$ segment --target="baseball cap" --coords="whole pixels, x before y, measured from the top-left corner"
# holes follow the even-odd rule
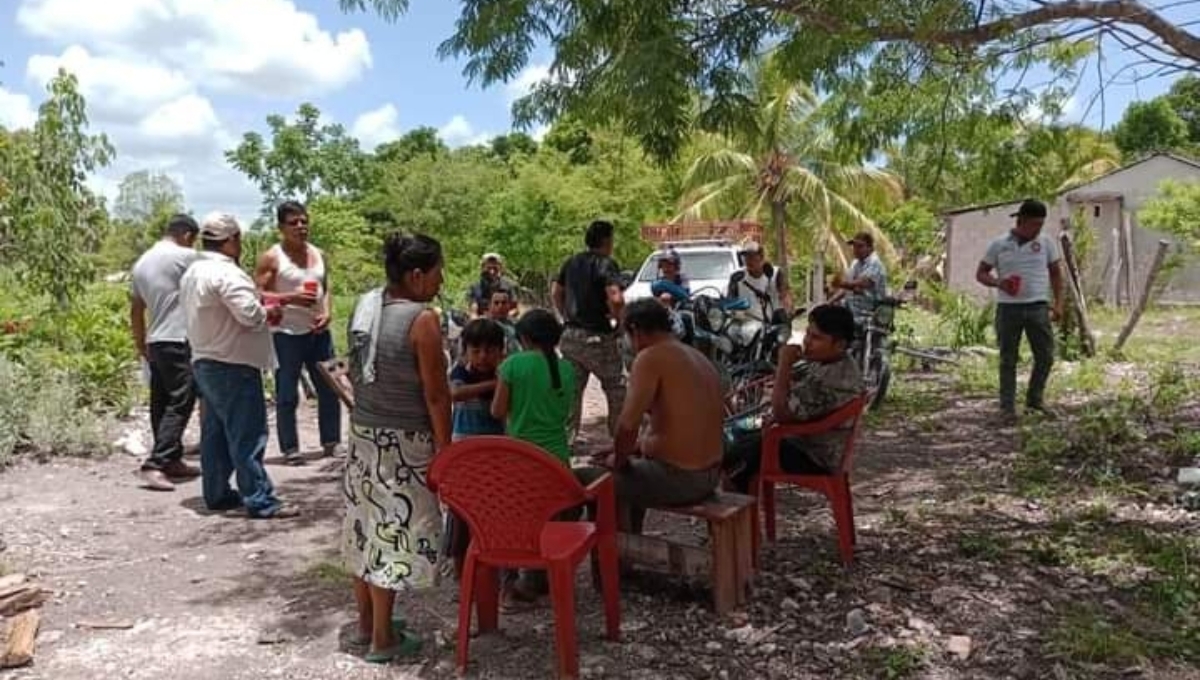
[[[867,232],[859,232],[846,242],[851,245],[860,243],[869,246],[874,247],[874,242],[873,235]]]
[[[740,252],[744,254],[759,254],[763,253],[763,248],[761,244],[756,241],[747,241],[742,246]]]
[[[236,218],[232,214],[220,212],[212,212],[205,216],[201,223],[200,230],[200,238],[215,241],[223,241],[241,234],[242,229]]]
[[[1020,206],[1017,212],[1010,215],[1010,217],[1035,218],[1045,218],[1047,215],[1047,209],[1045,204],[1035,199],[1026,199]]]
[[[659,258],[659,262],[671,262],[677,264],[681,264],[681,257],[677,251],[673,249],[669,249]]]
[[[484,254],[481,259],[481,265],[486,264],[493,261],[499,264],[504,264],[504,258],[499,254],[494,252],[490,252]]]

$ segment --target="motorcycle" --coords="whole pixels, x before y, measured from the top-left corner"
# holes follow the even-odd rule
[[[869,408],[874,409],[880,408],[887,394],[891,378],[891,364],[890,357],[892,346],[889,337],[895,329],[894,322],[896,310],[903,307],[915,294],[917,285],[915,281],[910,281],[905,284],[902,294],[897,297],[890,297],[879,300],[874,311],[858,329],[856,340],[852,348],[852,355],[858,363],[864,379],[864,387],[874,393]]]

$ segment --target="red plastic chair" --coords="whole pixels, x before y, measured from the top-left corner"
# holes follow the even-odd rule
[[[856,536],[850,480],[856,446],[865,407],[870,401],[870,393],[864,393],[821,419],[812,422],[793,424],[774,424],[765,428],[763,434],[760,473],[750,487],[756,489],[763,512],[767,537],[770,542],[776,542],[776,527],[775,484],[789,484],[821,492],[829,500],[837,529],[839,548],[844,566],[853,565]],[[839,468],[827,475],[806,475],[785,473],[780,463],[780,444],[785,437],[808,436],[830,432],[851,421]]]
[[[471,539],[461,577],[459,608],[457,660],[459,672],[466,672],[472,602],[475,606],[481,634],[498,628],[498,568],[546,569],[549,575],[555,622],[559,677],[578,677],[578,658],[575,618],[575,574],[581,561],[595,550],[598,558],[607,636],[611,641],[619,638],[619,585],[614,483],[608,473],[586,488],[550,454],[530,444],[506,437],[481,435],[451,445],[437,455],[428,474],[431,488],[469,527]],[[560,512],[594,502],[597,520],[593,523],[552,521]]]

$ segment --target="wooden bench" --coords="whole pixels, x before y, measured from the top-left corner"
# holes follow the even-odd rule
[[[348,362],[344,359],[335,358],[318,363],[318,371],[323,379],[334,391],[342,402],[348,409],[353,410],[355,403],[352,383],[350,379]]]
[[[690,506],[653,508],[652,511],[699,518],[708,522],[709,548],[675,542],[661,537],[632,534],[619,534],[619,544],[622,561],[626,564],[642,566],[687,578],[706,578],[712,585],[714,610],[719,614],[727,613],[748,600],[757,558],[757,503],[755,497],[725,492],[718,492],[704,502]]]

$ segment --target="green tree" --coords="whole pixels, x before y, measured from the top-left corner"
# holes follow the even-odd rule
[[[1172,151],[1186,144],[1188,139],[1187,124],[1163,97],[1149,101],[1132,103],[1126,110],[1123,117],[1114,130],[1114,142],[1128,159],[1154,152]]]
[[[869,194],[900,196],[899,179],[884,170],[847,163],[837,154],[836,142],[820,119],[817,97],[808,86],[788,79],[770,58],[755,73],[756,86],[751,94],[758,115],[725,135],[702,134],[702,148],[685,176],[684,215],[691,217],[728,217],[731,204],[740,216],[758,218],[763,210],[768,216],[775,243],[774,262],[786,276],[789,254],[787,234],[790,223],[807,229],[814,257],[830,251],[842,257],[838,227],[876,231],[881,249],[888,252],[891,247],[868,215],[859,208],[858,201]]]
[[[1200,76],[1188,74],[1175,81],[1165,96],[1166,100],[1178,115],[1188,126],[1188,140],[1194,146],[1200,149]]]
[[[266,120],[271,140],[269,144],[259,132],[246,132],[238,146],[225,152],[225,158],[232,166],[256,183],[263,197],[263,214],[268,214],[279,201],[294,198],[307,202],[321,195],[344,196],[361,189],[364,179],[364,155],[356,139],[348,135],[341,124],[321,124],[319,109],[309,102],[299,106],[293,122],[278,114],[269,115]]]
[[[113,218],[131,223],[145,225],[152,216],[166,212],[179,212],[183,210],[185,203],[183,192],[178,183],[165,173],[146,170],[141,170],[126,175],[119,184],[118,195],[113,206],[112,214]]]
[[[1185,241],[1193,251],[1200,249],[1200,181],[1184,182],[1168,179],[1160,184],[1156,196],[1144,204],[1138,214],[1139,223],[1144,226],[1171,234]]]
[[[440,48],[441,55],[465,59],[464,74],[485,86],[513,79],[528,64],[537,46],[549,44],[554,51],[549,80],[514,105],[518,122],[552,121],[569,112],[591,125],[618,122],[658,159],[673,158],[686,144],[695,121],[716,132],[743,118],[742,65],[773,46],[780,51],[789,80],[808,82],[822,92],[834,92],[846,85],[863,90],[885,73],[891,82],[919,82],[925,73],[987,71],[996,84],[1004,71],[1024,71],[1043,58],[1042,47],[1086,43],[1123,40],[1149,59],[1184,69],[1200,63],[1200,38],[1144,1],[923,0],[915,3],[890,0],[733,0],[726,2],[695,2],[691,0],[560,0],[556,2],[521,0],[464,0],[455,32]],[[373,9],[392,20],[408,8],[408,0],[338,0],[344,10]],[[695,109],[693,92],[709,93],[705,108]],[[1136,32],[1134,42],[1118,31]]]
[[[75,77],[62,70],[47,84],[48,98],[41,104],[34,128],[10,133],[0,130],[0,179],[0,262],[13,264],[21,280],[35,290],[45,291],[64,309],[93,277],[93,264],[87,253],[96,248],[107,219],[103,201],[85,185],[86,176],[108,164],[114,152],[105,136],[89,134],[85,102]]]

